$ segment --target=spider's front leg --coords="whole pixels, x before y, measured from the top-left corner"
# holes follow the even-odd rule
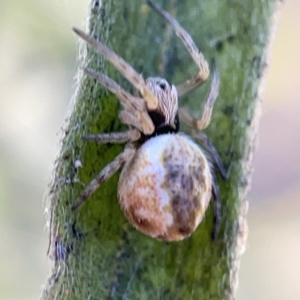
[[[114,173],[118,171],[121,166],[128,161],[132,159],[136,151],[135,147],[130,143],[131,144],[127,144],[123,152],[120,154],[100,172],[89,184],[84,190],[79,197],[75,202],[72,207],[72,211],[76,209],[83,203],[99,188],[101,184],[108,180]]]
[[[74,32],[77,34],[103,56],[106,60],[110,61],[121,74],[139,91],[142,97],[145,101],[146,105],[149,110],[153,110],[157,109],[158,105],[158,100],[151,89],[147,86],[145,81],[142,75],[138,74],[129,64],[105,45],[84,32],[76,28],[73,28]]]
[[[171,26],[174,30],[177,36],[180,38],[192,57],[195,62],[199,68],[199,72],[195,76],[183,83],[177,86],[178,97],[182,96],[198,87],[204,83],[208,79],[209,75],[209,66],[203,55],[199,50],[195,44],[192,38],[186,30],[181,27],[177,20],[173,18],[170,14],[162,9],[157,5],[151,2],[152,1],[147,1],[148,5],[152,8],[166,20]]]

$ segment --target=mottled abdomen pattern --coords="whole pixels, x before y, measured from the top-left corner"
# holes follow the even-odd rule
[[[125,215],[132,224],[140,231],[157,239],[168,241],[176,241],[181,240],[189,236],[197,227],[203,218],[211,197],[212,181],[210,166],[202,151],[191,139],[184,135],[178,134],[165,134],[150,139],[141,146],[132,160],[125,165],[120,177],[119,184],[119,201]]]

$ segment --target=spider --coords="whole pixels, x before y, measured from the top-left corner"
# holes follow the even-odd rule
[[[119,169],[124,165],[118,184],[118,196],[120,205],[126,217],[132,225],[145,234],[162,241],[179,241],[191,235],[202,220],[212,195],[215,200],[215,233],[217,228],[220,205],[218,188],[214,178],[213,165],[217,168],[223,178],[227,178],[222,162],[216,150],[202,130],[209,125],[214,104],[218,94],[219,78],[215,65],[209,94],[205,103],[201,119],[195,119],[188,110],[178,107],[178,98],[202,85],[209,78],[209,66],[203,55],[198,49],[191,37],[171,15],[152,2],[147,1],[149,5],[169,23],[183,43],[199,68],[199,72],[194,77],[175,87],[164,78],[152,77],[145,79],[139,74],[126,62],[105,45],[78,29],[72,28],[76,33],[106,59],[111,62],[120,73],[137,89],[139,96],[134,96],[128,93],[110,78],[87,67],[84,71],[117,96],[124,108],[119,113],[120,120],[129,127],[128,131],[85,136],[83,139],[100,143],[126,143],[124,151],[120,154],[99,173],[86,187],[74,204],[72,210],[76,209],[85,201],[106,181]],[[189,136],[179,132],[179,120],[187,124],[190,128],[190,135],[198,141],[205,150],[201,149]]]

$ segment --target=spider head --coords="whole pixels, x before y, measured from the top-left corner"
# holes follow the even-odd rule
[[[178,118],[178,100],[177,91],[175,86],[170,84],[166,79],[158,77],[150,77],[145,80],[147,85],[153,92],[158,100],[158,108],[154,111],[149,111],[149,114],[155,126],[156,130],[156,134],[162,133],[171,132],[178,132],[179,127]]]

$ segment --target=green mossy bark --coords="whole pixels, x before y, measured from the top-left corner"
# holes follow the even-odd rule
[[[280,0],[258,0],[236,1],[197,0],[181,1],[157,1],[171,12],[190,33],[207,58],[215,58],[221,77],[220,95],[215,106],[212,122],[207,132],[219,152],[230,175],[228,181],[224,182],[219,178],[222,204],[222,220],[219,238],[213,242],[210,237],[213,221],[213,210],[211,205],[203,222],[191,237],[181,242],[169,243],[157,241],[140,233],[129,224],[120,209],[117,198],[118,173],[106,183],[78,210],[71,211],[72,204],[92,178],[123,149],[123,145],[98,145],[82,141],[81,137],[89,133],[120,131],[124,129],[117,116],[119,108],[118,100],[85,74],[78,72],[78,85],[73,109],[63,134],[60,154],[57,160],[49,198],[50,224],[52,272],[44,287],[42,299],[214,299],[233,299],[240,252],[244,245],[244,212],[245,196],[248,189],[257,120],[257,112],[260,105],[259,88],[266,65],[267,51],[271,33],[273,16],[277,9]],[[102,1],[101,7],[93,0],[88,21],[88,31],[109,46],[146,77],[160,74],[175,83],[179,83],[196,73],[197,68],[180,42],[156,13],[147,8],[145,2],[136,0],[119,1],[111,0]],[[91,49],[83,50],[80,64],[106,73],[129,90],[131,86],[106,62]],[[207,83],[203,88],[191,93],[180,103],[189,107],[199,116],[209,85]],[[75,161],[82,161],[83,168],[75,168]]]

